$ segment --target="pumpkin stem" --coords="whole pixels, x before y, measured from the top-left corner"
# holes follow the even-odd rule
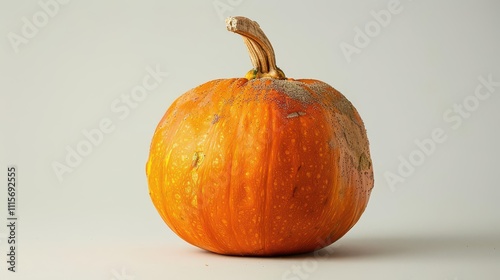
[[[245,77],[250,80],[251,79],[267,77],[277,79],[286,79],[284,72],[276,66],[275,54],[272,45],[258,24],[258,23],[246,17],[237,16],[235,17],[228,17],[226,20],[226,24],[227,30],[241,35],[246,45],[254,68],[247,73]]]

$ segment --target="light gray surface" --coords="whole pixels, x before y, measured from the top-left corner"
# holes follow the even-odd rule
[[[43,13],[48,14],[37,1],[3,1],[0,5],[0,81],[1,166],[17,164],[19,183],[18,273],[7,272],[5,261],[0,262],[1,279],[323,279],[428,279],[451,280],[500,278],[500,214],[498,177],[500,102],[500,32],[499,1],[387,1],[287,1],[273,2],[241,0],[195,1],[68,1],[52,7],[45,23]],[[189,89],[212,79],[243,76],[251,66],[244,44],[238,36],[226,31],[223,19],[231,15],[243,15],[258,21],[275,47],[278,65],[289,77],[319,79],[337,88],[355,105],[364,120],[370,141],[376,182],[368,208],[358,224],[342,239],[320,254],[273,259],[225,257],[202,252],[178,239],[159,218],[148,196],[144,167],[154,129],[166,109],[174,99]],[[53,169],[54,161],[66,165],[67,147],[75,149],[87,140],[81,130],[94,131],[103,121],[107,131],[87,155],[59,179]],[[155,85],[139,102],[127,104],[126,98],[150,75]],[[0,216],[2,225],[7,221],[5,182],[0,193]],[[7,227],[0,226],[0,260],[7,254]],[[42,26],[23,35],[24,16],[32,23],[34,15]],[[390,14],[390,20],[376,24],[374,15]],[[357,32],[367,27],[372,36],[367,40]],[[358,48],[351,56],[343,52],[347,45]],[[493,80],[496,84],[479,88],[484,80]],[[6,181],[6,170],[0,170],[0,183]],[[426,143],[427,150],[421,151],[415,142]],[[386,176],[399,176],[400,181],[389,182]],[[460,115],[456,103],[468,108]],[[169,74],[151,75],[156,69]],[[399,168],[405,160],[411,165]]]

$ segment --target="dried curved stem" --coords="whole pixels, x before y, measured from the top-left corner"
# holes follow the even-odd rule
[[[251,71],[255,76],[250,78],[269,77],[279,79],[285,79],[285,75],[276,65],[275,53],[270,42],[260,27],[257,22],[251,20],[245,17],[238,16],[236,17],[230,17],[226,19],[226,24],[227,30],[241,35],[247,48],[255,71]]]

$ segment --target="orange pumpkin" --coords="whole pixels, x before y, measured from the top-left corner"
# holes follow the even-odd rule
[[[245,78],[221,79],[208,82],[187,92],[174,101],[160,122],[153,137],[146,169],[151,199],[162,218],[177,235],[193,245],[219,254],[269,256],[310,252],[325,247],[342,237],[358,220],[365,209],[374,183],[368,141],[363,122],[353,105],[339,92],[327,84],[318,80],[286,78],[283,72],[276,65],[272,47],[257,23],[243,17],[231,17],[226,21],[228,30],[242,35],[249,50],[254,69],[248,72]]]

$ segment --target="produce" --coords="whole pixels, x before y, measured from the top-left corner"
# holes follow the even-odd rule
[[[273,48],[257,23],[245,17],[231,17],[226,20],[228,30],[241,35],[248,48],[253,67],[244,78],[221,79],[210,81],[188,91],[173,102],[159,123],[153,137],[146,169],[150,195],[153,203],[163,220],[178,236],[195,246],[217,253],[231,255],[273,256],[311,252],[329,245],[343,236],[358,220],[366,207],[374,184],[369,145],[363,121],[354,106],[339,92],[324,82],[311,79],[290,79],[277,67]]]

